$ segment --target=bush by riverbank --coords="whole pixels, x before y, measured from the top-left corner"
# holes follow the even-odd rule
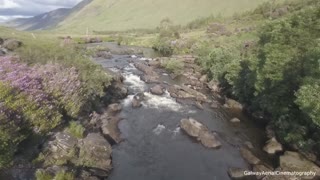
[[[220,85],[224,88],[224,92],[229,95],[238,99],[247,106],[250,112],[269,121],[271,126],[276,130],[277,137],[284,143],[293,148],[305,151],[311,151],[319,153],[320,136],[319,125],[320,106],[319,102],[320,64],[320,50],[319,41],[320,35],[319,30],[320,6],[318,2],[313,0],[294,5],[291,5],[292,13],[280,18],[270,21],[266,21],[262,27],[257,29],[258,37],[258,41],[248,41],[242,44],[238,47],[230,46],[226,46],[212,47],[210,50],[206,44],[199,54],[199,62],[212,79],[220,81]]]

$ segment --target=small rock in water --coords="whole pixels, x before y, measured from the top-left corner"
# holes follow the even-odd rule
[[[203,105],[199,102],[195,102],[195,105],[198,109],[203,110],[204,109]]]
[[[159,95],[163,95],[164,93],[164,88],[160,85],[156,85],[150,89],[150,91],[152,94]]]
[[[240,119],[236,118],[234,118],[229,121],[232,123],[240,123],[241,122]]]
[[[252,149],[254,149],[254,147],[252,143],[248,141],[247,140],[244,144],[247,148]]]
[[[275,153],[283,151],[283,148],[281,144],[277,141],[275,137],[272,138],[268,141],[266,145],[266,146],[262,149],[266,152],[271,155],[275,154]]]
[[[121,111],[122,110],[122,106],[120,104],[116,103],[114,104],[112,104],[108,106],[108,111],[112,113],[117,113]]]
[[[131,58],[137,58],[137,56],[136,55],[132,55]]]
[[[219,107],[218,102],[214,102],[212,103],[211,103],[210,107],[214,109],[217,109]]]
[[[134,108],[138,108],[142,106],[141,102],[142,102],[144,98],[144,94],[142,93],[140,93],[136,95],[133,97],[132,103],[132,107]]]

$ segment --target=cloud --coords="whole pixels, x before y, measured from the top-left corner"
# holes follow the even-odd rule
[[[4,19],[10,19],[13,17],[17,17],[34,16],[40,14],[60,8],[68,8],[72,7],[81,1],[82,0],[0,0],[0,21]]]

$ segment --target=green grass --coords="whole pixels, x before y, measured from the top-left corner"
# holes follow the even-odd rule
[[[64,21],[60,25],[58,31],[62,32],[77,33],[85,34],[88,27],[90,31],[122,30],[146,28],[153,28],[157,27],[162,19],[166,18],[170,18],[174,24],[185,25],[190,22],[197,19],[213,15],[214,16],[223,16],[221,17],[231,16],[235,13],[240,13],[255,8],[259,4],[266,1],[266,0],[199,0],[160,0],[162,1],[154,0],[111,0],[107,1],[103,0],[96,0],[91,3],[81,10],[72,14]]]

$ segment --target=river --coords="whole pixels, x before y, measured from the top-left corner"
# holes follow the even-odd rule
[[[212,109],[209,105],[205,105],[203,111],[192,105],[179,103],[167,93],[162,96],[153,95],[148,91],[152,84],[147,84],[140,79],[141,72],[134,67],[133,62],[139,61],[142,62],[148,59],[152,54],[150,49],[142,48],[144,55],[137,56],[123,55],[115,55],[110,59],[96,58],[95,61],[107,69],[116,72],[120,72],[125,78],[124,84],[129,88],[129,96],[125,99],[121,101],[123,108],[121,115],[123,119],[118,125],[124,140],[123,142],[113,147],[113,152],[112,156],[114,169],[108,179],[114,180],[219,180],[230,179],[227,172],[230,167],[247,168],[250,166],[242,159],[238,148],[249,141],[254,145],[258,154],[263,152],[259,150],[265,141],[263,130],[253,125],[251,121],[241,115],[241,125],[234,125],[228,121],[235,115],[223,109]],[[194,118],[208,127],[210,131],[215,132],[222,145],[221,149],[207,149],[199,143],[185,134],[179,127],[180,119],[189,117]],[[146,98],[141,108],[132,108],[131,101],[133,96],[138,93],[144,93]],[[177,84],[182,83],[172,80],[165,72],[158,70],[160,73],[160,79],[167,85]],[[119,47],[113,43],[97,44],[103,46],[117,50],[130,47]]]

